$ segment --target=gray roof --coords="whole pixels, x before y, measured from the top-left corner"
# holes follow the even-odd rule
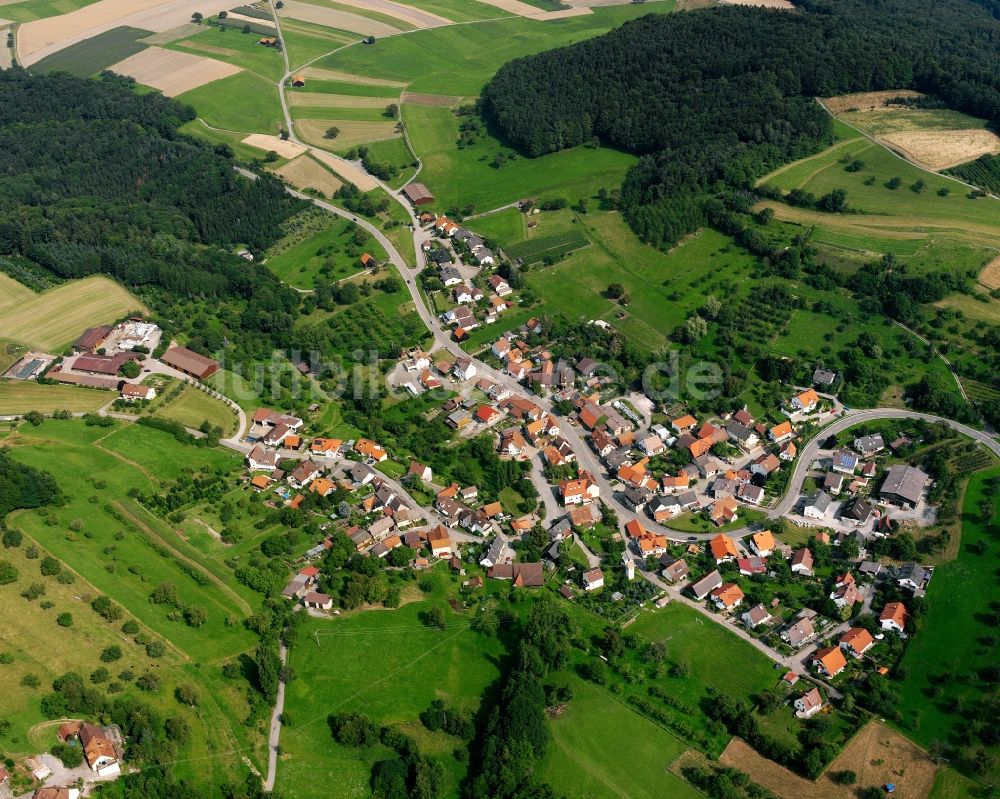
[[[900,497],[909,502],[915,504],[920,498],[924,489],[930,477],[918,468],[907,465],[898,464],[891,467],[880,490],[881,495],[889,494]]]
[[[841,515],[845,517],[859,521],[864,521],[868,519],[874,511],[874,505],[860,497],[856,497],[847,504],[844,508]]]
[[[829,386],[836,380],[836,374],[835,372],[822,369],[816,369],[813,374],[813,378],[812,379],[814,384]]]
[[[710,592],[723,584],[723,580],[718,570],[714,570],[700,580],[692,584],[690,587],[695,596],[700,598],[706,596]]]
[[[857,451],[864,455],[871,454],[883,449],[885,445],[881,433],[856,438],[854,442],[854,446]]]
[[[727,434],[737,440],[744,443],[757,435],[744,425],[736,421],[730,421],[726,427]]]
[[[818,491],[807,500],[806,507],[816,507],[820,512],[825,513],[829,508],[831,501],[831,497],[823,491]]]
[[[915,563],[908,563],[899,567],[896,571],[897,580],[908,580],[919,586],[926,580],[927,572],[923,567]]]

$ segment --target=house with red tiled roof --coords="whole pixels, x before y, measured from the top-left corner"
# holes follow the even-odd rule
[[[869,631],[864,628],[857,627],[849,629],[840,639],[839,644],[840,648],[855,658],[860,658],[875,644],[875,640]]]
[[[830,646],[817,650],[812,657],[812,664],[821,675],[831,678],[837,675],[848,665],[842,650],[839,646]]]
[[[739,557],[739,553],[734,541],[731,537],[724,534],[720,534],[712,538],[709,543],[711,552],[714,559],[719,563],[732,560]]]
[[[880,625],[883,630],[892,631],[899,633],[904,632],[909,617],[909,613],[903,602],[891,602],[884,607],[880,615]]]

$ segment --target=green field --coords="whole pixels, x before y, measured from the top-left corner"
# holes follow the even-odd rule
[[[75,413],[94,411],[115,399],[117,395],[112,392],[66,385],[43,385],[34,381],[12,380],[0,380],[0,415],[20,415],[32,411],[50,413],[59,410],[68,410]]]
[[[448,626],[446,630],[428,629],[418,618],[432,603],[428,600],[412,602],[398,609],[361,612],[330,620],[311,620],[301,629],[300,644],[291,652],[289,662],[299,676],[287,687],[285,709],[296,721],[282,732],[282,758],[278,771],[277,789],[288,799],[314,799],[317,785],[339,799],[370,796],[370,765],[389,751],[378,746],[372,751],[347,749],[333,741],[325,719],[329,713],[355,711],[366,713],[377,722],[395,725],[418,740],[423,751],[439,756],[447,771],[445,796],[458,796],[457,785],[468,764],[452,757],[451,751],[466,748],[462,742],[443,733],[428,733],[417,718],[436,697],[468,711],[477,710],[484,690],[500,676],[496,661],[503,649],[498,641],[468,630],[468,618],[445,606],[443,590],[432,594],[436,603],[445,607]],[[439,583],[453,593],[458,582],[440,564],[434,572]]]
[[[981,669],[996,663],[995,648],[987,642],[994,629],[986,622],[995,611],[997,566],[1000,562],[995,543],[998,515],[994,496],[992,519],[984,518],[980,509],[989,495],[986,480],[1000,476],[1000,468],[974,474],[968,485],[964,501],[961,546],[956,560],[937,567],[927,591],[928,614],[920,630],[908,646],[902,664],[908,673],[906,679],[896,684],[900,697],[899,708],[903,715],[902,726],[907,734],[927,747],[937,740],[949,745],[970,722],[965,716],[952,710],[949,704],[961,698],[967,711],[977,708],[984,696],[977,675]],[[936,677],[940,678],[940,694],[932,697],[928,694]],[[985,554],[977,554],[972,548],[982,543],[987,545]],[[995,764],[988,776],[995,781],[998,772]],[[994,765],[997,747],[992,747]]]
[[[57,352],[73,341],[88,327],[116,321],[130,312],[146,310],[141,302],[118,283],[102,276],[93,276],[65,283],[39,294],[32,292],[26,295],[24,287],[8,279],[0,280],[0,308],[10,303],[0,316],[0,338],[21,342],[38,349]]]
[[[236,431],[237,417],[227,405],[195,387],[187,385],[178,397],[156,411],[156,415],[179,423],[187,427],[197,429],[206,421],[213,427],[221,427],[226,437]]]
[[[565,712],[549,724],[553,737],[542,771],[543,778],[557,791],[567,795],[595,799],[633,797],[639,799],[667,797],[679,799],[696,799],[701,793],[667,770],[687,747],[684,743],[626,705],[618,698],[589,683],[574,677],[569,683],[575,694]]]
[[[524,265],[528,267],[542,263],[547,258],[555,258],[563,256],[588,246],[590,242],[586,235],[580,228],[577,227],[564,233],[534,238],[507,248],[508,255],[513,259],[521,259]]]
[[[247,133],[260,132],[274,135],[284,123],[276,86],[263,78],[248,72],[241,72],[226,78],[212,82],[178,96],[178,100],[196,108],[199,117],[212,127]]]
[[[227,28],[220,29],[213,26],[203,25],[200,31],[193,36],[165,45],[169,49],[176,50],[231,63],[271,82],[276,82],[284,72],[284,63],[280,52],[272,48],[258,45],[259,34],[245,34],[240,31]]]
[[[526,216],[514,207],[499,212],[472,219],[467,220],[466,226],[480,235],[498,241],[505,249],[522,241],[526,238]]]
[[[68,47],[35,63],[32,67],[32,72],[51,72],[64,71],[80,77],[89,77],[107,68],[128,57],[144,50],[148,46],[138,40],[151,35],[149,31],[123,26],[104,32]]]
[[[24,2],[18,2],[3,6],[3,13],[2,18],[13,22],[26,23],[39,19],[62,15],[92,4],[98,0],[24,0]]]

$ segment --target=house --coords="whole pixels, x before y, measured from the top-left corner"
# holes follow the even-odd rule
[[[731,420],[727,425],[725,429],[729,439],[733,441],[741,448],[749,452],[759,445],[759,438],[756,432],[735,420]]]
[[[649,490],[644,487],[637,488],[629,486],[622,493],[622,501],[632,512],[637,513],[643,509],[651,496]]]
[[[600,521],[602,517],[599,503],[593,503],[571,508],[568,515],[573,528],[577,530],[584,529],[591,529]]]
[[[780,443],[793,437],[794,432],[790,421],[785,421],[773,427],[768,432],[768,436],[771,441],[775,443]]]
[[[364,463],[354,463],[350,468],[348,472],[355,487],[361,487],[375,480],[376,475],[374,471]]]
[[[513,561],[507,542],[504,538],[497,536],[480,560],[480,565],[488,569],[502,563]]]
[[[503,360],[511,350],[511,345],[509,340],[505,337],[501,337],[493,344],[491,350],[494,356],[501,360]]]
[[[726,497],[716,501],[709,510],[709,517],[714,524],[721,526],[735,521],[738,517],[738,513],[736,500],[732,497]]]
[[[494,579],[511,580],[516,587],[541,587],[544,583],[544,565],[540,562],[528,562],[524,563],[512,563],[499,564],[488,571],[488,576]]]
[[[811,690],[794,700],[794,706],[796,714],[799,718],[809,718],[821,710],[823,706],[822,698],[818,688],[814,687]]]
[[[694,598],[700,601],[704,599],[713,591],[722,586],[723,582],[721,575],[717,569],[688,587]]]
[[[844,476],[845,475],[831,471],[824,476],[823,485],[823,490],[828,492],[832,495],[838,494],[843,490]]]
[[[750,629],[754,629],[761,625],[767,625],[774,619],[763,604],[758,604],[742,614],[741,618],[744,624]]]
[[[802,548],[794,552],[791,559],[790,569],[793,574],[800,574],[808,576],[812,576],[813,564],[814,560],[811,551],[807,548]]]
[[[85,759],[91,770],[102,776],[114,775],[120,773],[120,768],[114,744],[105,729],[88,723],[82,723],[78,734],[80,745]]]
[[[740,573],[746,576],[752,576],[756,574],[765,574],[767,570],[766,562],[761,558],[757,556],[747,558],[738,558],[737,563]]]
[[[915,563],[911,562],[903,565],[896,570],[896,582],[902,588],[915,592],[923,589],[926,583],[930,578],[930,574],[927,570]]]
[[[882,629],[888,631],[893,631],[897,633],[903,633],[909,618],[909,613],[905,606],[902,602],[892,602],[885,605],[879,617],[880,624]]]
[[[315,438],[310,445],[310,451],[312,455],[323,457],[337,457],[344,442],[340,439],[332,438]]]
[[[491,266],[495,264],[495,257],[493,252],[483,244],[479,244],[470,248],[470,251],[473,258],[479,266]]]
[[[269,450],[258,444],[254,446],[247,455],[247,460],[248,468],[253,471],[261,470],[272,471],[277,465],[278,457],[276,452]]]
[[[867,458],[885,449],[885,444],[882,436],[879,432],[875,434],[856,438],[853,443],[854,449],[863,456]]]
[[[80,795],[80,790],[74,787],[61,787],[48,786],[36,789],[32,795],[31,799],[79,799]],[[11,792],[10,796],[14,795]]]
[[[859,627],[849,629],[840,639],[839,644],[840,648],[858,660],[875,644],[875,640],[871,634],[867,629]]]
[[[354,451],[368,461],[377,462],[384,462],[388,457],[387,452],[379,445],[373,441],[365,438],[359,438],[354,445]]]
[[[764,558],[770,555],[773,551],[775,547],[775,540],[771,531],[764,531],[754,534],[750,538],[750,547],[757,556]]]
[[[836,372],[831,371],[820,368],[818,368],[813,371],[812,381],[814,385],[821,387],[827,387],[832,386],[835,381],[837,376]]]
[[[448,531],[441,525],[436,525],[427,535],[427,544],[432,556],[439,557],[450,557],[452,554],[452,543]]]
[[[760,456],[751,463],[749,468],[752,473],[767,476],[780,469],[780,461],[773,453],[767,453]]]
[[[739,553],[734,541],[732,538],[724,534],[719,534],[710,540],[709,545],[713,557],[717,563],[721,563],[732,560],[739,557]]]
[[[330,610],[333,606],[333,601],[332,597],[324,593],[313,591],[305,594],[302,599],[303,605],[308,608],[324,610]]]
[[[160,361],[183,373],[200,380],[204,380],[219,371],[221,365],[216,361],[201,355],[183,347],[175,346],[170,348],[160,357]]]
[[[819,520],[825,519],[832,501],[830,496],[824,490],[818,490],[814,494],[807,498],[803,507],[803,517]]]
[[[843,652],[839,646],[831,646],[817,650],[812,657],[812,665],[821,675],[831,678],[840,673],[847,665]]]
[[[862,477],[869,479],[876,475],[878,467],[875,461],[868,461],[863,464],[861,472]]]
[[[737,496],[740,500],[747,504],[755,506],[759,505],[762,501],[765,493],[763,488],[753,484],[745,483],[738,488]]]
[[[404,188],[403,192],[412,204],[416,206],[431,204],[436,200],[433,195],[424,184],[415,182],[407,184]]]
[[[128,402],[139,400],[149,401],[156,397],[156,390],[151,386],[127,383],[123,383],[121,390],[121,397]]]
[[[461,357],[456,361],[451,373],[459,380],[468,380],[475,376],[478,371],[472,358]]]
[[[834,588],[829,597],[838,608],[851,607],[856,603],[863,600],[863,596],[858,587],[852,574],[848,573],[838,578]]]
[[[876,511],[875,506],[868,501],[860,497],[855,497],[848,502],[843,508],[841,512],[841,518],[845,521],[859,527],[867,525],[871,522],[875,515]]]
[[[429,370],[424,370],[421,374],[420,379],[420,383],[426,390],[430,391],[442,388],[442,382]]]
[[[500,448],[500,453],[515,457],[521,455],[524,450],[528,445],[521,433],[517,428],[508,428],[501,433]]]
[[[664,566],[661,573],[664,578],[673,583],[677,583],[687,578],[690,570],[687,562],[683,559],[676,559]]]
[[[445,422],[452,428],[460,431],[472,423],[472,418],[464,409],[460,408],[454,411],[447,416]]]
[[[512,293],[512,290],[508,282],[498,275],[491,275],[487,282],[490,286],[496,295],[500,297],[505,297]]]
[[[778,458],[785,461],[791,461],[796,457],[797,451],[797,447],[793,441],[786,441],[780,445]]]
[[[575,369],[584,377],[589,379],[594,376],[601,366],[601,363],[589,357],[584,357],[575,364]]]
[[[317,464],[310,460],[305,460],[298,465],[288,476],[288,482],[293,488],[300,489],[305,487],[315,478],[321,473],[321,467]]]
[[[662,439],[655,435],[652,435],[645,438],[640,442],[639,446],[647,457],[651,457],[655,456],[663,452],[666,448]]]
[[[684,510],[677,497],[671,496],[667,497],[655,497],[647,507],[647,511],[653,518],[657,522],[662,523],[676,517],[681,514]]]
[[[743,600],[745,595],[738,585],[734,583],[725,583],[712,591],[710,595],[713,602],[720,610],[731,610],[738,606]]]
[[[310,492],[318,494],[322,497],[325,497],[332,493],[336,488],[336,484],[332,481],[324,477],[314,479],[310,484],[309,487]]]
[[[415,461],[412,461],[408,469],[408,475],[427,484],[433,481],[433,473],[432,468]]]
[[[697,426],[698,422],[694,416],[688,414],[675,419],[671,423],[671,425],[678,434],[690,431]]]
[[[600,487],[589,473],[581,472],[581,476],[576,479],[565,480],[560,483],[560,494],[564,505],[579,504],[587,504],[598,498],[600,493]]]
[[[820,399],[815,389],[810,388],[791,399],[791,404],[794,409],[806,413],[810,412],[818,406]]]
[[[853,475],[857,469],[858,463],[858,457],[854,452],[847,448],[843,448],[834,454],[832,461],[832,467],[834,471],[849,475]]]
[[[797,648],[815,636],[815,631],[811,617],[805,616],[801,616],[794,623],[784,629],[780,634],[780,638],[786,642],[792,647]]]
[[[588,592],[600,589],[604,586],[604,576],[601,568],[594,568],[584,572],[582,579],[584,590]]]
[[[930,479],[928,475],[918,468],[902,464],[896,464],[890,468],[880,489],[880,497],[885,501],[906,508],[914,508],[918,503]]]

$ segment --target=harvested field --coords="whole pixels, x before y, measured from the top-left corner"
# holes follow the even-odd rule
[[[384,109],[391,102],[391,98],[379,97],[364,97],[345,95],[299,92],[292,91],[285,95],[290,106],[297,107],[355,108],[377,108]]]
[[[218,60],[157,47],[150,47],[142,52],[125,59],[110,67],[112,71],[135,78],[139,83],[159,89],[164,95],[172,97],[211,82],[241,72],[240,67]]]
[[[51,54],[115,28],[124,26],[137,28],[155,33],[174,29],[190,20],[193,13],[202,10],[203,2],[198,0],[100,0],[92,4],[63,15],[37,20],[21,25],[17,31],[17,51],[21,65],[30,66]]]
[[[282,11],[282,15],[293,19],[360,34],[365,36],[372,35],[378,37],[390,36],[400,33],[399,29],[363,16],[330,8],[315,5],[299,0],[287,0]]]
[[[304,154],[292,160],[273,172],[301,191],[308,188],[318,190],[330,198],[344,183],[308,154]]]
[[[537,13],[529,18],[544,21],[553,20],[586,15],[593,13],[589,6],[580,6],[572,8],[564,9],[554,11]]]
[[[233,11],[229,11],[227,18],[229,20],[233,20],[271,29],[277,29],[272,19],[268,18],[259,18],[253,17]]]
[[[785,10],[795,10],[795,6],[788,0],[719,0],[719,5],[727,5],[757,7]]]
[[[17,306],[31,299],[36,295],[31,289],[3,273],[0,273],[0,311],[12,307]]]
[[[178,45],[185,48],[213,54],[226,57],[232,57],[240,55],[238,51],[232,49],[204,43],[194,39],[189,39],[178,42]]]
[[[983,129],[962,129],[964,130],[904,131],[884,134],[881,138],[893,147],[901,151],[909,160],[933,170],[945,169],[974,160],[983,155],[1000,153],[1000,137],[990,131]]]
[[[296,158],[306,152],[306,148],[294,142],[287,140],[282,140],[279,136],[255,133],[243,138],[242,143],[266,151],[275,151],[279,156],[290,159]]]
[[[359,190],[366,192],[378,188],[378,182],[364,170],[357,165],[319,148],[309,150],[313,157],[333,170],[337,175],[356,186]]]
[[[337,81],[357,84],[404,88],[407,84],[402,82],[381,79],[351,74],[344,72],[317,67],[306,67],[301,73],[308,79]]]
[[[304,141],[319,147],[336,147],[337,151],[350,149],[360,144],[394,138],[402,135],[396,131],[397,122],[380,122],[328,119],[299,119],[294,123],[299,134]],[[324,134],[329,127],[338,127],[340,132],[335,140],[324,139]]]
[[[113,322],[131,311],[146,311],[142,303],[118,283],[102,276],[93,276],[69,282],[19,302],[16,308],[5,310],[0,317],[0,338],[21,342],[44,351],[55,351],[73,341],[87,327]]]
[[[783,799],[853,799],[854,787],[838,785],[828,775],[849,769],[857,774],[856,786],[880,786],[890,782],[896,785],[895,795],[901,799],[926,799],[933,785],[937,767],[924,751],[897,732],[878,722],[871,722],[856,735],[816,782],[812,782],[765,758],[739,738],[733,738],[719,759],[721,763],[744,772],[755,782],[765,787]]]
[[[980,283],[990,290],[1000,289],[1000,256],[985,266],[979,276]]]
[[[15,415],[35,411],[47,413],[65,409],[74,412],[92,412],[114,399],[116,395],[110,392],[73,386],[53,385],[42,385],[32,381],[16,381],[0,380],[0,415]]]
[[[194,23],[189,22],[175,28],[148,36],[142,40],[144,44],[161,46],[168,44],[187,38],[196,34],[205,29]]]
[[[387,0],[337,0],[341,4],[376,12],[399,20],[420,29],[452,24],[452,20],[421,9]]]
[[[452,107],[458,105],[462,98],[459,96],[455,96],[428,94],[407,92],[403,92],[402,97],[403,102],[411,103],[421,105]]]
[[[909,90],[901,89],[883,91],[848,94],[822,99],[823,104],[834,114],[839,114],[849,111],[869,111],[885,109],[887,101],[899,97],[915,98],[923,96],[920,92]]]
[[[519,0],[483,0],[481,1],[508,12],[521,16],[532,17],[539,15],[543,15],[547,12],[542,11],[538,8],[530,5]]]

